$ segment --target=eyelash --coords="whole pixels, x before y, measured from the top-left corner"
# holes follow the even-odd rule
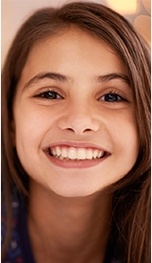
[[[110,91],[103,95],[98,98],[99,103],[100,102],[103,101],[109,103],[118,103],[123,101],[127,101],[127,99],[126,99],[120,95],[119,94],[117,91]],[[48,91],[40,92],[40,93],[35,95],[34,97],[47,100],[60,100],[65,98],[57,92],[53,90],[46,90]]]
[[[112,91],[108,92],[100,97],[98,100],[99,101],[103,101],[109,103],[117,103],[125,101],[127,102],[127,99],[126,99],[120,95],[118,91]]]
[[[63,99],[63,96],[61,95],[57,92],[53,90],[46,90],[48,91],[41,92],[35,95],[34,97],[48,100],[56,100]]]

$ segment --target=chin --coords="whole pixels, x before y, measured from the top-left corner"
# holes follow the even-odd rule
[[[95,194],[99,192],[100,191],[102,190],[92,190],[88,189],[90,190],[84,189],[86,190],[82,189],[71,189],[73,188],[67,189],[67,188],[65,189],[57,189],[53,191],[55,194],[61,197],[68,198],[80,198],[90,196]]]
[[[74,193],[68,192],[56,192],[54,193],[61,197],[66,198],[77,198],[86,197],[91,195],[94,193],[89,193],[75,192]]]

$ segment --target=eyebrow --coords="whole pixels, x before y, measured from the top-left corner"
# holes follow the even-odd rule
[[[128,76],[124,74],[118,73],[110,73],[112,74],[108,74],[99,76],[96,77],[97,82],[108,82],[112,80],[119,80],[125,83],[130,86],[130,81]]]
[[[26,88],[30,86],[35,83],[38,83],[39,80],[48,79],[56,80],[60,82],[69,82],[71,79],[68,77],[64,75],[58,73],[50,72],[42,72],[44,73],[39,73],[32,78],[25,84],[24,88]]]
[[[43,73],[39,73],[32,78],[25,84],[24,88],[26,88],[32,85],[33,84],[37,83],[41,80],[46,79],[50,79],[55,80],[61,82],[72,82],[72,78],[69,77],[59,73],[51,72],[41,72]],[[94,80],[99,83],[108,82],[115,79],[120,80],[125,83],[129,85],[130,85],[130,81],[127,75],[119,73],[109,73],[111,74],[100,75],[95,77]]]

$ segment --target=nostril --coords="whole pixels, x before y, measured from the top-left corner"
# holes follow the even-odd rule
[[[89,128],[87,128],[83,130],[82,129],[81,133],[89,132],[93,130]],[[72,128],[66,128],[67,131],[75,132],[76,131]]]
[[[74,132],[74,129],[70,128],[67,128],[66,130]]]
[[[89,128],[88,128],[83,131],[84,132],[88,132],[93,130]]]
[[[86,134],[88,132],[93,132],[97,131],[100,127],[99,122],[96,121],[90,117],[89,117],[85,115],[81,115],[81,117],[79,113],[79,115],[70,115],[60,118],[58,122],[58,127],[62,130],[68,131],[72,133],[81,134]]]

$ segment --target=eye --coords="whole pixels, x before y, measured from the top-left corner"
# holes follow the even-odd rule
[[[112,102],[117,102],[126,101],[126,99],[116,93],[108,93],[104,95],[99,98],[99,101],[103,101],[111,103]]]
[[[34,96],[37,97],[44,99],[51,100],[56,100],[63,99],[63,98],[60,94],[55,91],[47,90],[49,91],[45,91],[40,93]]]

